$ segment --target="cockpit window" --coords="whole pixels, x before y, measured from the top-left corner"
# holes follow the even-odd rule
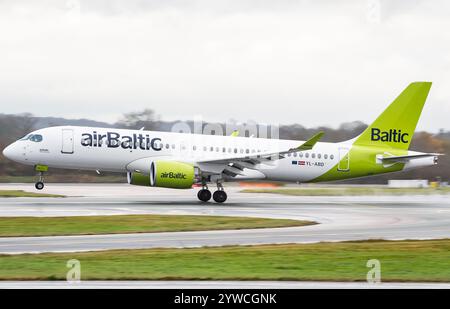
[[[20,139],[21,140],[29,140],[35,142],[41,142],[43,139],[42,135],[38,134],[32,134],[28,135]]]
[[[42,135],[36,134],[34,136],[33,134],[30,138],[31,141],[36,142],[41,142],[43,138]]]

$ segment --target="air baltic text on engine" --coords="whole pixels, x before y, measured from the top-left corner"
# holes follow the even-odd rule
[[[389,131],[381,131],[380,129],[376,128],[372,128],[371,131],[371,140],[373,141],[392,142],[396,142],[407,143],[409,142],[407,138],[409,135],[408,133],[404,133],[403,134],[401,130],[393,129],[389,129]]]
[[[110,148],[118,148],[120,147],[124,149],[135,149],[160,151],[162,148],[161,138],[151,138],[148,134],[136,133],[128,136],[126,135],[121,136],[119,133],[113,132],[106,132],[105,134],[97,133],[97,131],[93,131],[92,133],[82,133],[81,144],[83,146],[97,147],[101,147],[105,145]]]
[[[165,172],[164,172],[162,173],[161,174],[161,178],[179,179],[186,179],[186,174],[184,173]]]

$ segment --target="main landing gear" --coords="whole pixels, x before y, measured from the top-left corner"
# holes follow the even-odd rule
[[[200,201],[205,202],[209,201],[210,200],[212,195],[210,191],[206,188],[202,188],[198,193],[197,196]]]
[[[218,182],[217,185],[218,190],[214,192],[213,197],[214,201],[218,203],[222,203],[226,201],[227,197],[227,195],[223,188],[222,184]]]
[[[211,197],[212,196],[213,200],[218,203],[222,203],[226,201],[227,197],[227,195],[223,188],[222,184],[218,182],[217,185],[217,191],[215,191],[213,195],[211,193],[208,189],[206,183],[202,183],[202,189],[198,192],[197,196],[200,201],[205,202],[210,201]]]

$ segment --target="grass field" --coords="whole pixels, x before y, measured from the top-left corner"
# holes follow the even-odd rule
[[[0,190],[0,197],[66,197],[62,195],[49,194],[41,193],[28,192],[21,190]]]
[[[381,264],[381,281],[392,281],[450,282],[450,240],[432,240],[428,241],[380,241],[279,245],[177,249],[120,250],[98,252],[0,256],[0,280],[65,280],[67,271],[66,264],[69,259],[78,259],[81,264],[81,280],[152,280],[157,279],[208,280],[302,280],[335,281],[364,281],[369,270],[366,266],[368,259],[378,259]]]
[[[81,235],[94,234],[132,233],[151,232],[167,232],[236,229],[288,227],[293,226],[301,226],[315,224],[315,222],[284,219],[273,219],[242,217],[178,215],[113,215],[111,216],[89,216],[67,217],[0,217],[0,237],[25,236]]]
[[[267,189],[263,188],[251,189],[245,189],[240,192],[247,193],[267,193],[288,195],[297,196],[345,196],[354,195],[352,196],[361,195],[419,195],[442,194],[450,194],[450,187],[432,188],[393,188],[371,187],[343,187],[313,187],[291,188],[287,188]]]

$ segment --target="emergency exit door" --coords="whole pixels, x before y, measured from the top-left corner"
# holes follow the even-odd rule
[[[350,170],[350,153],[348,148],[339,148],[339,156],[338,171],[341,171],[346,172]]]

